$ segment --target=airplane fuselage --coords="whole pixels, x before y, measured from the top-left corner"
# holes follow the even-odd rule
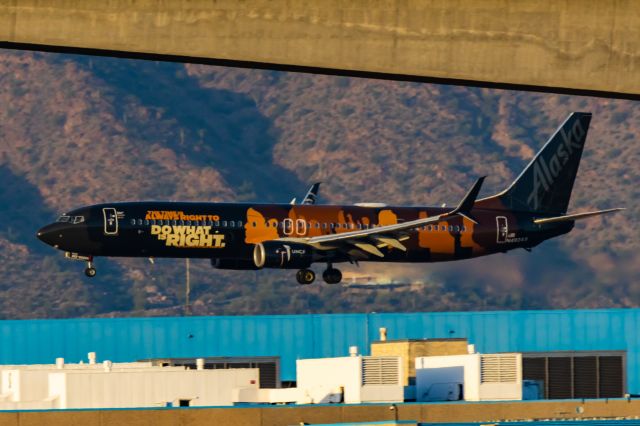
[[[51,224],[40,231],[40,239],[61,250],[84,256],[199,258],[245,260],[251,265],[255,244],[283,238],[301,238],[344,233],[373,228],[435,216],[447,212],[448,208],[432,207],[364,206],[213,203],[155,202],[126,202],[96,205],[78,209],[61,216],[65,221]],[[568,232],[573,226],[573,222],[550,226],[534,225],[530,214],[502,210],[474,209],[473,214],[477,224],[466,218],[459,216],[421,227],[400,238],[407,251],[388,246],[380,249],[385,257],[365,255],[360,251],[349,255],[329,249],[315,250],[313,261],[329,261],[337,263],[351,260],[393,262],[432,262],[465,259],[520,248],[530,248],[549,238]]]

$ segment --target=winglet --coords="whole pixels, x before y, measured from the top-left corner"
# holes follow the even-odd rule
[[[300,203],[303,205],[310,205],[315,204],[319,188],[321,182],[315,182],[309,189],[302,202]]]
[[[476,200],[486,176],[481,176],[483,177],[479,177],[472,187],[465,196],[455,209],[450,212],[445,215],[447,216],[459,215],[468,219],[477,224],[477,221],[470,216],[470,212]]]

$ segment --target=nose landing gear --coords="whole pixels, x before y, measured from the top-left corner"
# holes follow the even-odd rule
[[[97,272],[93,265],[93,256],[86,256],[75,253],[69,252],[65,252],[65,257],[72,260],[82,261],[86,261],[87,266],[84,271],[85,275],[90,278],[96,276]]]
[[[85,275],[90,278],[95,276],[97,273],[96,269],[93,266],[92,257],[90,261],[89,259],[87,262],[87,266],[84,271]]]

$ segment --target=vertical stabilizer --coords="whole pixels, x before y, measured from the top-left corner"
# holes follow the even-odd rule
[[[548,214],[564,214],[567,210],[571,193],[579,165],[591,118],[591,113],[573,112],[565,121],[508,189],[496,196],[504,206],[513,210],[538,212]]]

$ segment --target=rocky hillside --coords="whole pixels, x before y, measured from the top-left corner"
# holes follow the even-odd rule
[[[636,306],[640,305],[640,227],[634,219],[640,212],[640,104],[627,101],[261,71],[63,55],[0,51],[0,194],[0,318],[180,314],[184,296],[184,260],[162,260],[153,265],[142,259],[98,260],[99,276],[91,280],[84,278],[81,264],[70,262],[34,238],[35,230],[61,212],[81,205],[105,201],[145,199],[287,201],[304,193],[309,182],[322,180],[321,202],[371,202],[418,204],[456,203],[478,175],[489,175],[483,195],[500,190],[510,182],[571,110],[591,111],[595,114],[572,201],[572,210],[625,206],[629,210],[614,216],[584,221],[573,233],[535,249],[448,264],[345,267],[346,271],[389,277],[414,285],[393,289],[316,286],[298,288],[291,271],[219,272],[203,261],[191,261],[193,311],[202,314],[282,313]]]

